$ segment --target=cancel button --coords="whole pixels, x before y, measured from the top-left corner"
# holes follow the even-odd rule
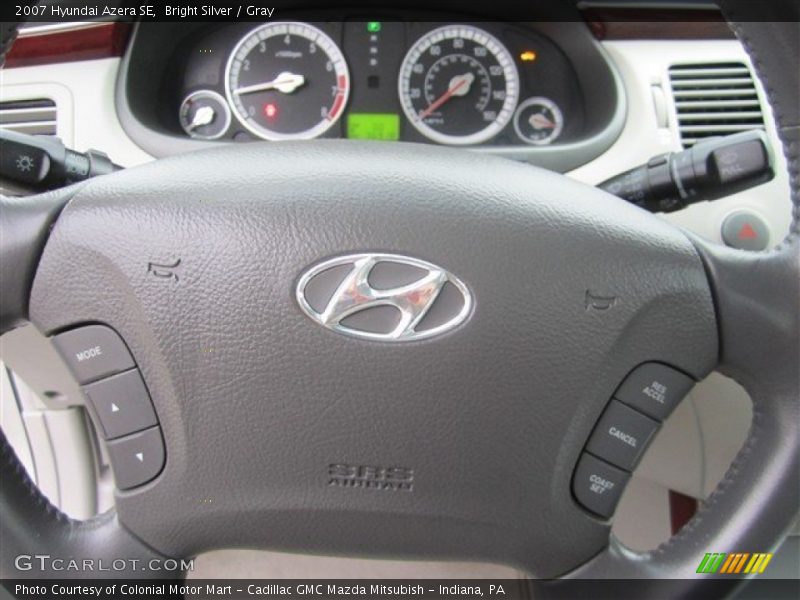
[[[659,426],[658,422],[615,400],[612,400],[601,417],[587,445],[587,450],[593,454],[619,467],[629,471],[633,470],[649,442]]]
[[[633,448],[637,448],[637,439],[632,435],[620,430],[613,426],[609,430],[609,434],[619,439],[633,447]]]

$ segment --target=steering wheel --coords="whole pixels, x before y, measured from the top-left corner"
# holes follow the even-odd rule
[[[787,68],[786,56],[799,56],[796,22],[736,22],[736,9],[724,4],[725,14],[753,60],[774,111],[791,176],[794,221],[790,235],[773,250],[757,254],[714,245],[607,194],[557,174],[502,159],[434,146],[336,141],[237,145],[168,158],[36,197],[2,198],[2,333],[29,321],[48,336],[89,324],[104,324],[123,339],[152,399],[167,460],[155,479],[116,494],[116,509],[85,522],[68,519],[41,495],[2,436],[1,538],[3,578],[64,576],[64,571],[14,569],[14,556],[25,554],[147,561],[159,557],[188,557],[212,548],[240,546],[335,554],[495,561],[515,566],[533,576],[561,580],[542,584],[542,592],[567,595],[580,578],[639,579],[643,595],[662,578],[682,577],[675,594],[698,594],[713,576],[694,573],[705,551],[768,551],[782,540],[797,513],[800,485],[800,395],[798,369],[800,123],[798,70]],[[648,362],[669,364],[698,380],[716,368],[744,385],[755,405],[749,437],[723,481],[685,528],[653,552],[633,553],[610,535],[610,522],[586,512],[573,498],[570,484],[588,438],[619,384],[637,365]],[[298,285],[344,256],[407,256],[461,290],[463,314],[427,336],[368,338],[343,334],[330,323],[344,323],[298,301]],[[381,289],[355,277],[346,300],[357,304]],[[96,576],[163,577],[166,573],[127,568]],[[405,294],[403,315],[417,315],[414,294]],[[606,310],[594,310],[587,298],[613,298]]]

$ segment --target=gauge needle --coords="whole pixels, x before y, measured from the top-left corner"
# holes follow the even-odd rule
[[[529,120],[530,125],[535,129],[554,129],[556,126],[556,124],[544,115],[540,113],[536,113],[530,117]]]
[[[293,93],[296,89],[305,84],[305,79],[303,75],[286,72],[282,72],[274,79],[270,81],[237,88],[234,93],[238,95],[247,94],[255,92],[266,91],[274,89],[285,94]]]
[[[188,128],[190,131],[209,124],[213,121],[216,115],[214,109],[210,106],[202,106],[196,111]]]
[[[450,80],[448,90],[433,102],[423,111],[419,115],[419,119],[422,120],[426,118],[451,98],[454,96],[465,96],[468,92],[471,84],[474,80],[475,76],[469,72],[463,75],[454,77]]]

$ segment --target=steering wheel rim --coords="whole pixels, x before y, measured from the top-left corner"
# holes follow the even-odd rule
[[[719,247],[692,235],[692,242],[703,261],[712,292],[719,331],[719,370],[739,381],[752,396],[754,408],[753,426],[747,441],[722,483],[695,517],[681,532],[651,553],[634,553],[612,537],[609,546],[582,566],[563,574],[564,581],[541,584],[544,594],[569,595],[572,578],[641,578],[643,594],[650,581],[677,576],[685,578],[680,593],[695,594],[711,579],[708,575],[693,575],[699,555],[711,549],[767,551],[779,541],[792,523],[798,504],[800,461],[800,407],[796,365],[800,356],[797,348],[800,210],[798,149],[800,145],[800,117],[792,95],[798,87],[798,74],[782,71],[781,55],[788,50],[797,56],[796,23],[736,23],[736,10],[726,2],[721,6],[751,57],[772,105],[789,167],[794,216],[790,235],[774,250],[756,254]],[[3,435],[0,504],[3,514],[0,550],[4,578],[26,576],[13,568],[15,555],[37,548],[54,555],[117,556],[146,560],[165,557],[129,532],[113,511],[82,523],[68,519],[47,501],[30,480]],[[85,187],[78,186],[30,199],[2,199],[2,311],[0,315],[0,333],[27,321],[33,276],[52,227],[64,206]],[[113,572],[108,576],[162,577],[166,574],[129,569]],[[764,351],[779,348],[780,361]]]
[[[735,2],[720,1],[722,12],[751,58],[773,111],[789,169],[793,216],[789,235],[775,248],[756,254],[719,246],[693,235],[693,240],[705,262],[714,293],[720,336],[720,359],[717,369],[744,386],[753,401],[753,422],[746,441],[721,482],[692,519],[678,533],[650,553],[632,552],[612,536],[609,548],[568,576],[573,579],[633,578],[643,579],[641,592],[656,591],[659,581],[679,574],[686,580],[670,589],[678,597],[700,594],[705,585],[713,585],[720,592],[720,579],[694,573],[698,557],[710,549],[772,551],[792,526],[800,499],[800,432],[796,425],[800,417],[800,387],[798,383],[798,285],[800,270],[800,190],[798,148],[800,144],[798,105],[791,90],[799,86],[796,72],[790,75],[781,67],[780,56],[798,54],[798,26],[795,21],[781,22],[786,6],[779,2],[765,7],[764,22],[737,22],[739,5]],[[567,583],[560,582],[548,587],[556,596],[571,589]],[[731,589],[743,581],[728,579]],[[783,359],[774,360],[774,348]],[[777,21],[767,22],[771,15]]]

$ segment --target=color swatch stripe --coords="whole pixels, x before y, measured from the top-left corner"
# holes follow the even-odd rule
[[[746,562],[746,561],[750,555],[749,553],[743,553],[741,556],[740,560],[737,562],[736,567],[734,572],[738,574],[739,573],[741,572]]]
[[[774,555],[770,553],[764,555],[764,559],[761,564],[758,572],[763,573],[767,567],[773,556]]]
[[[735,563],[739,556],[739,554],[733,553],[728,555],[720,570],[721,573],[728,573],[731,567]]]
[[[726,556],[726,553],[719,553],[712,566],[707,572],[712,573],[716,573],[719,569],[719,568]]]
[[[770,553],[739,553],[706,553],[697,568],[696,573],[702,573],[711,574],[715,573],[726,574],[752,574],[763,573],[774,555]]]
[[[762,555],[758,553],[752,554],[752,556],[744,571],[745,574],[748,574],[752,571]]]

